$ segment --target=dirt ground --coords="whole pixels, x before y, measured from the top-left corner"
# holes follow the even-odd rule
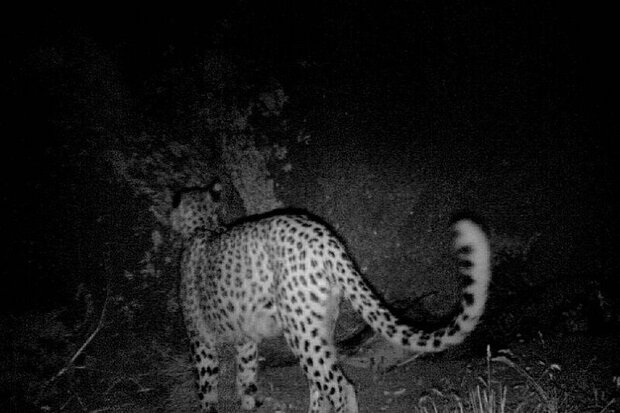
[[[620,375],[620,362],[617,357],[617,349],[620,344],[620,337],[594,337],[585,336],[559,336],[551,338],[539,337],[528,342],[518,343],[508,349],[492,349],[493,356],[505,354],[521,368],[545,391],[540,395],[525,376],[514,368],[498,361],[491,362],[491,380],[494,386],[500,384],[506,387],[508,411],[521,407],[525,411],[532,411],[557,402],[558,411],[601,412],[620,411],[618,388],[613,386],[614,377]],[[410,412],[416,407],[456,408],[460,401],[466,406],[470,392],[487,380],[488,372],[486,357],[482,354],[464,354],[458,351],[449,351],[444,354],[422,357],[401,365],[378,369],[355,367],[349,364],[358,364],[352,359],[343,359],[344,370],[351,381],[355,384],[360,412]],[[262,367],[259,376],[259,386],[265,402],[257,411],[261,413],[274,412],[291,413],[308,411],[308,388],[300,368],[296,364],[280,367]],[[234,385],[230,362],[224,360],[222,380],[220,387],[220,412],[234,412],[239,410],[234,394]]]

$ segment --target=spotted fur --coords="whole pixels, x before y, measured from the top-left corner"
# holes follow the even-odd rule
[[[203,412],[216,412],[218,369],[216,343],[222,341],[235,343],[237,351],[237,390],[243,410],[256,408],[257,345],[261,339],[283,333],[287,343],[298,359],[310,385],[310,413],[327,412],[332,407],[337,412],[358,412],[354,389],[337,365],[333,334],[340,296],[346,297],[369,325],[392,343],[415,352],[436,352],[461,342],[476,326],[484,310],[490,278],[490,250],[486,236],[478,225],[467,219],[458,220],[453,226],[455,233],[454,244],[461,274],[466,278],[458,315],[445,327],[432,331],[412,327],[402,322],[387,309],[364,281],[342,243],[327,226],[305,215],[283,214],[260,217],[226,228],[218,222],[221,205],[218,201],[219,186],[209,191],[188,191],[182,194],[171,216],[173,229],[184,238],[184,251],[182,259],[180,297],[192,352],[198,374],[198,392]]]

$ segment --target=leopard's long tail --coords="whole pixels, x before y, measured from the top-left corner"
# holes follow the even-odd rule
[[[461,219],[453,224],[455,235],[453,244],[459,263],[459,271],[465,279],[465,286],[462,293],[461,309],[448,325],[433,331],[429,331],[406,324],[397,319],[383,304],[369,288],[356,271],[347,272],[337,277],[340,281],[344,295],[348,298],[354,308],[374,330],[380,333],[388,340],[394,344],[414,352],[439,352],[452,345],[461,343],[477,325],[484,310],[488,295],[488,288],[491,277],[490,264],[490,246],[486,235],[479,225],[468,219]]]

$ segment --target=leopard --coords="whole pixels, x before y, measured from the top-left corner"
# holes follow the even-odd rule
[[[243,410],[254,410],[261,405],[257,384],[258,345],[263,339],[283,335],[286,343],[297,359],[306,377],[310,392],[308,413],[357,413],[358,409],[356,390],[338,362],[334,334],[341,299],[345,297],[371,328],[394,345],[415,353],[435,353],[462,342],[478,325],[485,309],[491,277],[490,246],[486,232],[477,220],[465,216],[452,221],[453,246],[457,272],[463,280],[460,300],[450,321],[441,327],[433,329],[417,327],[395,315],[363,277],[339,236],[323,221],[307,213],[283,210],[249,217],[227,225],[221,221],[226,209],[222,197],[222,184],[218,183],[205,188],[188,188],[177,193],[170,216],[172,231],[182,239],[179,297],[195,370],[197,391],[201,412],[217,412],[219,364],[217,350],[221,343],[233,344],[236,350],[236,391]]]

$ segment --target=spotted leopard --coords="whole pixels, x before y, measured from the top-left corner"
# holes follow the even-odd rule
[[[198,394],[203,412],[215,412],[218,398],[217,386],[219,369],[216,348],[217,342],[233,342],[237,348],[237,372],[236,385],[242,409],[249,410],[257,407],[257,345],[261,339],[282,334],[300,363],[310,385],[310,413],[326,412],[333,408],[337,413],[358,411],[355,390],[337,364],[333,333],[340,298],[344,295],[369,325],[393,344],[415,352],[437,352],[462,341],[478,324],[486,303],[490,278],[490,247],[485,233],[472,220],[462,219],[454,223],[454,244],[461,274],[467,280],[462,295],[460,311],[447,326],[433,331],[428,331],[405,324],[392,314],[366,284],[342,243],[327,226],[304,214],[275,213],[251,218],[226,228],[218,221],[222,206],[219,183],[208,190],[188,190],[180,194],[171,213],[172,228],[183,237],[184,247],[181,263],[180,297],[191,349],[197,372]]]

